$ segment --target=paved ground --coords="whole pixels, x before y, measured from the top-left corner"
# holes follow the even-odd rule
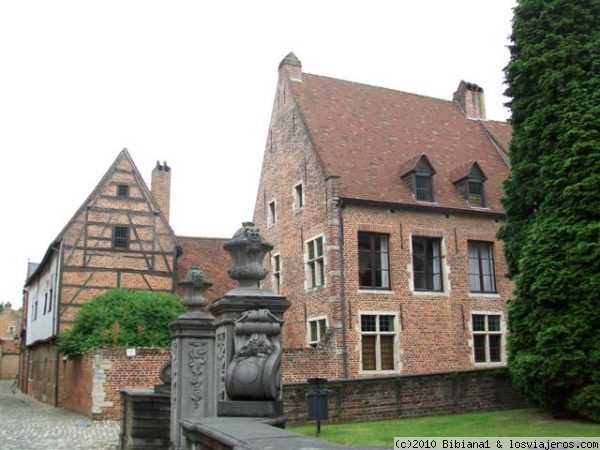
[[[115,421],[93,421],[82,415],[36,401],[17,390],[14,395],[11,390],[12,381],[1,380],[0,385],[0,449],[5,450],[60,450],[64,449],[77,450],[89,449],[96,450],[118,450],[118,440],[120,424]]]

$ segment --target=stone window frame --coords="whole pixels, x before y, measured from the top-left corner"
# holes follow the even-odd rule
[[[267,228],[270,228],[274,226],[277,222],[277,203],[275,199],[272,199],[267,205]]]
[[[327,315],[319,315],[321,316],[312,317],[307,319],[307,342],[308,346],[312,347],[316,347],[318,343],[322,341],[327,332],[329,328],[329,323]],[[311,326],[312,323],[316,323],[317,340],[312,339]],[[320,323],[324,321],[325,325],[324,333],[322,329],[321,331]]]
[[[305,203],[305,195],[304,184],[301,180],[294,185],[292,192],[293,198],[293,210],[296,214],[300,212],[304,209]],[[300,187],[300,196],[298,191],[298,187]]]
[[[402,368],[400,358],[400,340],[399,338],[401,330],[398,311],[383,311],[359,310],[357,316],[357,324],[356,329],[359,336],[359,366],[358,373],[364,375],[376,373],[379,374],[393,374],[400,373]],[[375,350],[376,364],[376,369],[372,370],[368,370],[363,369],[363,354],[362,335],[377,335]],[[381,356],[380,335],[394,335],[393,350],[394,369],[381,369]],[[376,322],[377,331],[373,332],[362,332],[362,317],[366,315],[373,315],[377,317]],[[380,323],[379,316],[394,316],[394,331],[390,332],[379,332]]]
[[[468,344],[470,349],[470,360],[473,365],[477,367],[505,367],[507,364],[507,333],[508,331],[505,319],[505,314],[501,311],[479,310],[472,310],[469,314],[469,320],[468,325],[470,336]],[[489,360],[489,339],[486,339],[485,343],[486,349],[486,361],[478,362],[475,361],[475,335],[483,335],[487,336],[492,335],[500,335],[500,361],[495,361],[493,362]],[[481,315],[485,316],[486,331],[473,331],[473,315]],[[488,322],[487,318],[489,315],[499,316],[499,321],[500,331],[487,331]]]
[[[495,261],[494,242],[490,241],[473,240],[471,239],[467,241],[467,252],[469,284],[470,293],[475,294],[498,294],[495,272]],[[485,288],[483,269],[481,256],[481,252],[478,250],[477,267],[478,273],[471,273],[471,244],[480,247],[484,245],[488,245],[491,256],[491,276],[490,274],[492,286],[491,289],[487,290]],[[480,286],[480,290],[473,290],[472,277],[477,275]]]
[[[323,289],[326,285],[325,269],[326,265],[325,250],[326,246],[325,235],[322,233],[305,240],[304,245],[304,250],[305,280],[305,291],[309,291],[319,289]],[[321,238],[322,246],[322,254],[311,259],[309,257],[309,247],[314,241],[314,254],[316,254],[316,241]],[[320,273],[322,281],[321,285],[312,282],[312,275],[313,271],[311,267],[315,265],[315,279],[317,278],[317,274]],[[319,271],[316,270],[320,267]]]
[[[130,247],[130,227],[126,226],[122,226],[118,225],[112,227],[112,237],[111,241],[113,249],[118,250],[128,250]],[[118,232],[117,230],[126,230],[125,236],[117,236]]]
[[[375,290],[388,291],[392,290],[391,283],[390,252],[390,235],[387,233],[376,232],[359,230],[357,233],[357,245],[358,267],[358,280],[359,290]],[[371,286],[362,285],[361,275],[360,258],[361,251],[359,242],[360,242],[360,234],[369,235],[370,247],[369,254],[372,261],[375,256],[373,241],[372,236],[378,236],[385,237],[387,241],[387,262],[386,260],[387,269],[382,268],[378,270],[382,272],[382,286],[373,286],[373,279]],[[383,286],[383,271],[387,271],[387,286]],[[371,268],[371,274],[372,274],[378,271],[376,268]],[[379,253],[380,257],[383,253],[380,249]]]
[[[282,279],[281,268],[282,267],[281,262],[281,254],[280,252],[272,254],[271,259],[271,276],[272,288],[275,293],[280,294],[281,292]],[[277,261],[277,264],[274,263]]]
[[[13,335],[14,337],[15,330],[15,326],[11,325],[9,326],[8,326],[7,330],[7,334],[9,335]]]

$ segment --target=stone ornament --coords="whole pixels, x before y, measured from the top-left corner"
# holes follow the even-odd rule
[[[198,265],[192,265],[179,285],[183,288],[184,292],[182,304],[188,307],[189,311],[192,312],[197,311],[207,304],[207,300],[204,296],[204,292],[214,284],[205,276]]]
[[[275,400],[279,397],[281,378],[281,326],[283,322],[266,309],[246,311],[236,322],[234,328],[234,342],[236,351],[226,373],[225,384],[227,395],[234,400]]]
[[[265,254],[272,250],[273,246],[264,240],[260,234],[260,231],[253,222],[244,222],[241,228],[234,234],[233,238],[224,244],[224,248],[231,256],[233,261],[232,266],[228,269],[228,274],[231,278],[239,281],[241,287],[245,287],[258,288],[258,282],[266,277],[269,271],[262,266]]]

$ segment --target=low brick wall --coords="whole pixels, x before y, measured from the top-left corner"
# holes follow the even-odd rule
[[[524,402],[520,394],[513,388],[506,370],[484,370],[480,371],[458,372],[444,374],[422,375],[350,380],[337,380],[329,384],[329,420],[333,422],[396,418],[516,408],[524,406]],[[301,423],[307,420],[306,392],[309,386],[305,383],[283,385],[284,412],[288,415],[288,423]]]
[[[61,375],[59,387],[60,393],[60,406],[80,412],[95,419],[109,419],[116,420],[121,418],[121,401],[120,392],[127,388],[151,388],[161,383],[159,379],[160,368],[170,359],[170,348],[135,348],[135,356],[126,356],[126,348],[105,348],[64,360],[61,365]]]
[[[313,348],[283,348],[282,365],[283,383],[289,383],[302,382],[307,379],[316,377],[330,379],[338,378],[338,371],[339,363],[332,354],[331,349],[320,347]]]

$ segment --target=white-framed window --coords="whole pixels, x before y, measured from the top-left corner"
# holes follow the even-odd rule
[[[13,326],[9,326],[7,330],[8,335],[14,335],[15,331],[15,327]]]
[[[501,314],[489,313],[472,313],[471,320],[473,339],[473,360],[475,364],[490,363],[503,363],[503,341],[502,318]]]
[[[493,243],[480,241],[468,241],[469,278],[470,287],[470,291],[476,293],[495,293],[496,289],[493,250]]]
[[[313,318],[308,320],[308,342],[310,346],[316,346],[324,337],[327,331],[328,327],[328,321],[326,316],[320,316],[322,317]]]
[[[303,183],[299,183],[294,186],[293,195],[293,207],[294,211],[299,211],[303,209],[304,205],[304,194]]]
[[[279,294],[281,291],[281,254],[274,254],[271,259],[272,277],[272,283],[273,291]]]
[[[358,232],[358,249],[359,271],[359,285],[360,289],[390,289],[389,262],[389,236],[385,234],[365,232]]]
[[[413,287],[414,291],[437,292],[445,292],[443,262],[444,258],[443,251],[443,242],[442,238],[436,237],[412,236],[412,265]]]
[[[273,201],[269,202],[268,206],[267,219],[267,226],[269,227],[273,226],[276,222],[277,221],[276,208],[276,203],[274,199]]]
[[[397,349],[398,335],[397,314],[384,312],[378,313],[365,312],[360,314],[361,354],[361,371],[398,371],[397,357],[398,353]]]
[[[306,242],[306,287],[309,289],[317,287],[321,287],[325,285],[324,264],[324,244],[323,235],[312,239]]]

